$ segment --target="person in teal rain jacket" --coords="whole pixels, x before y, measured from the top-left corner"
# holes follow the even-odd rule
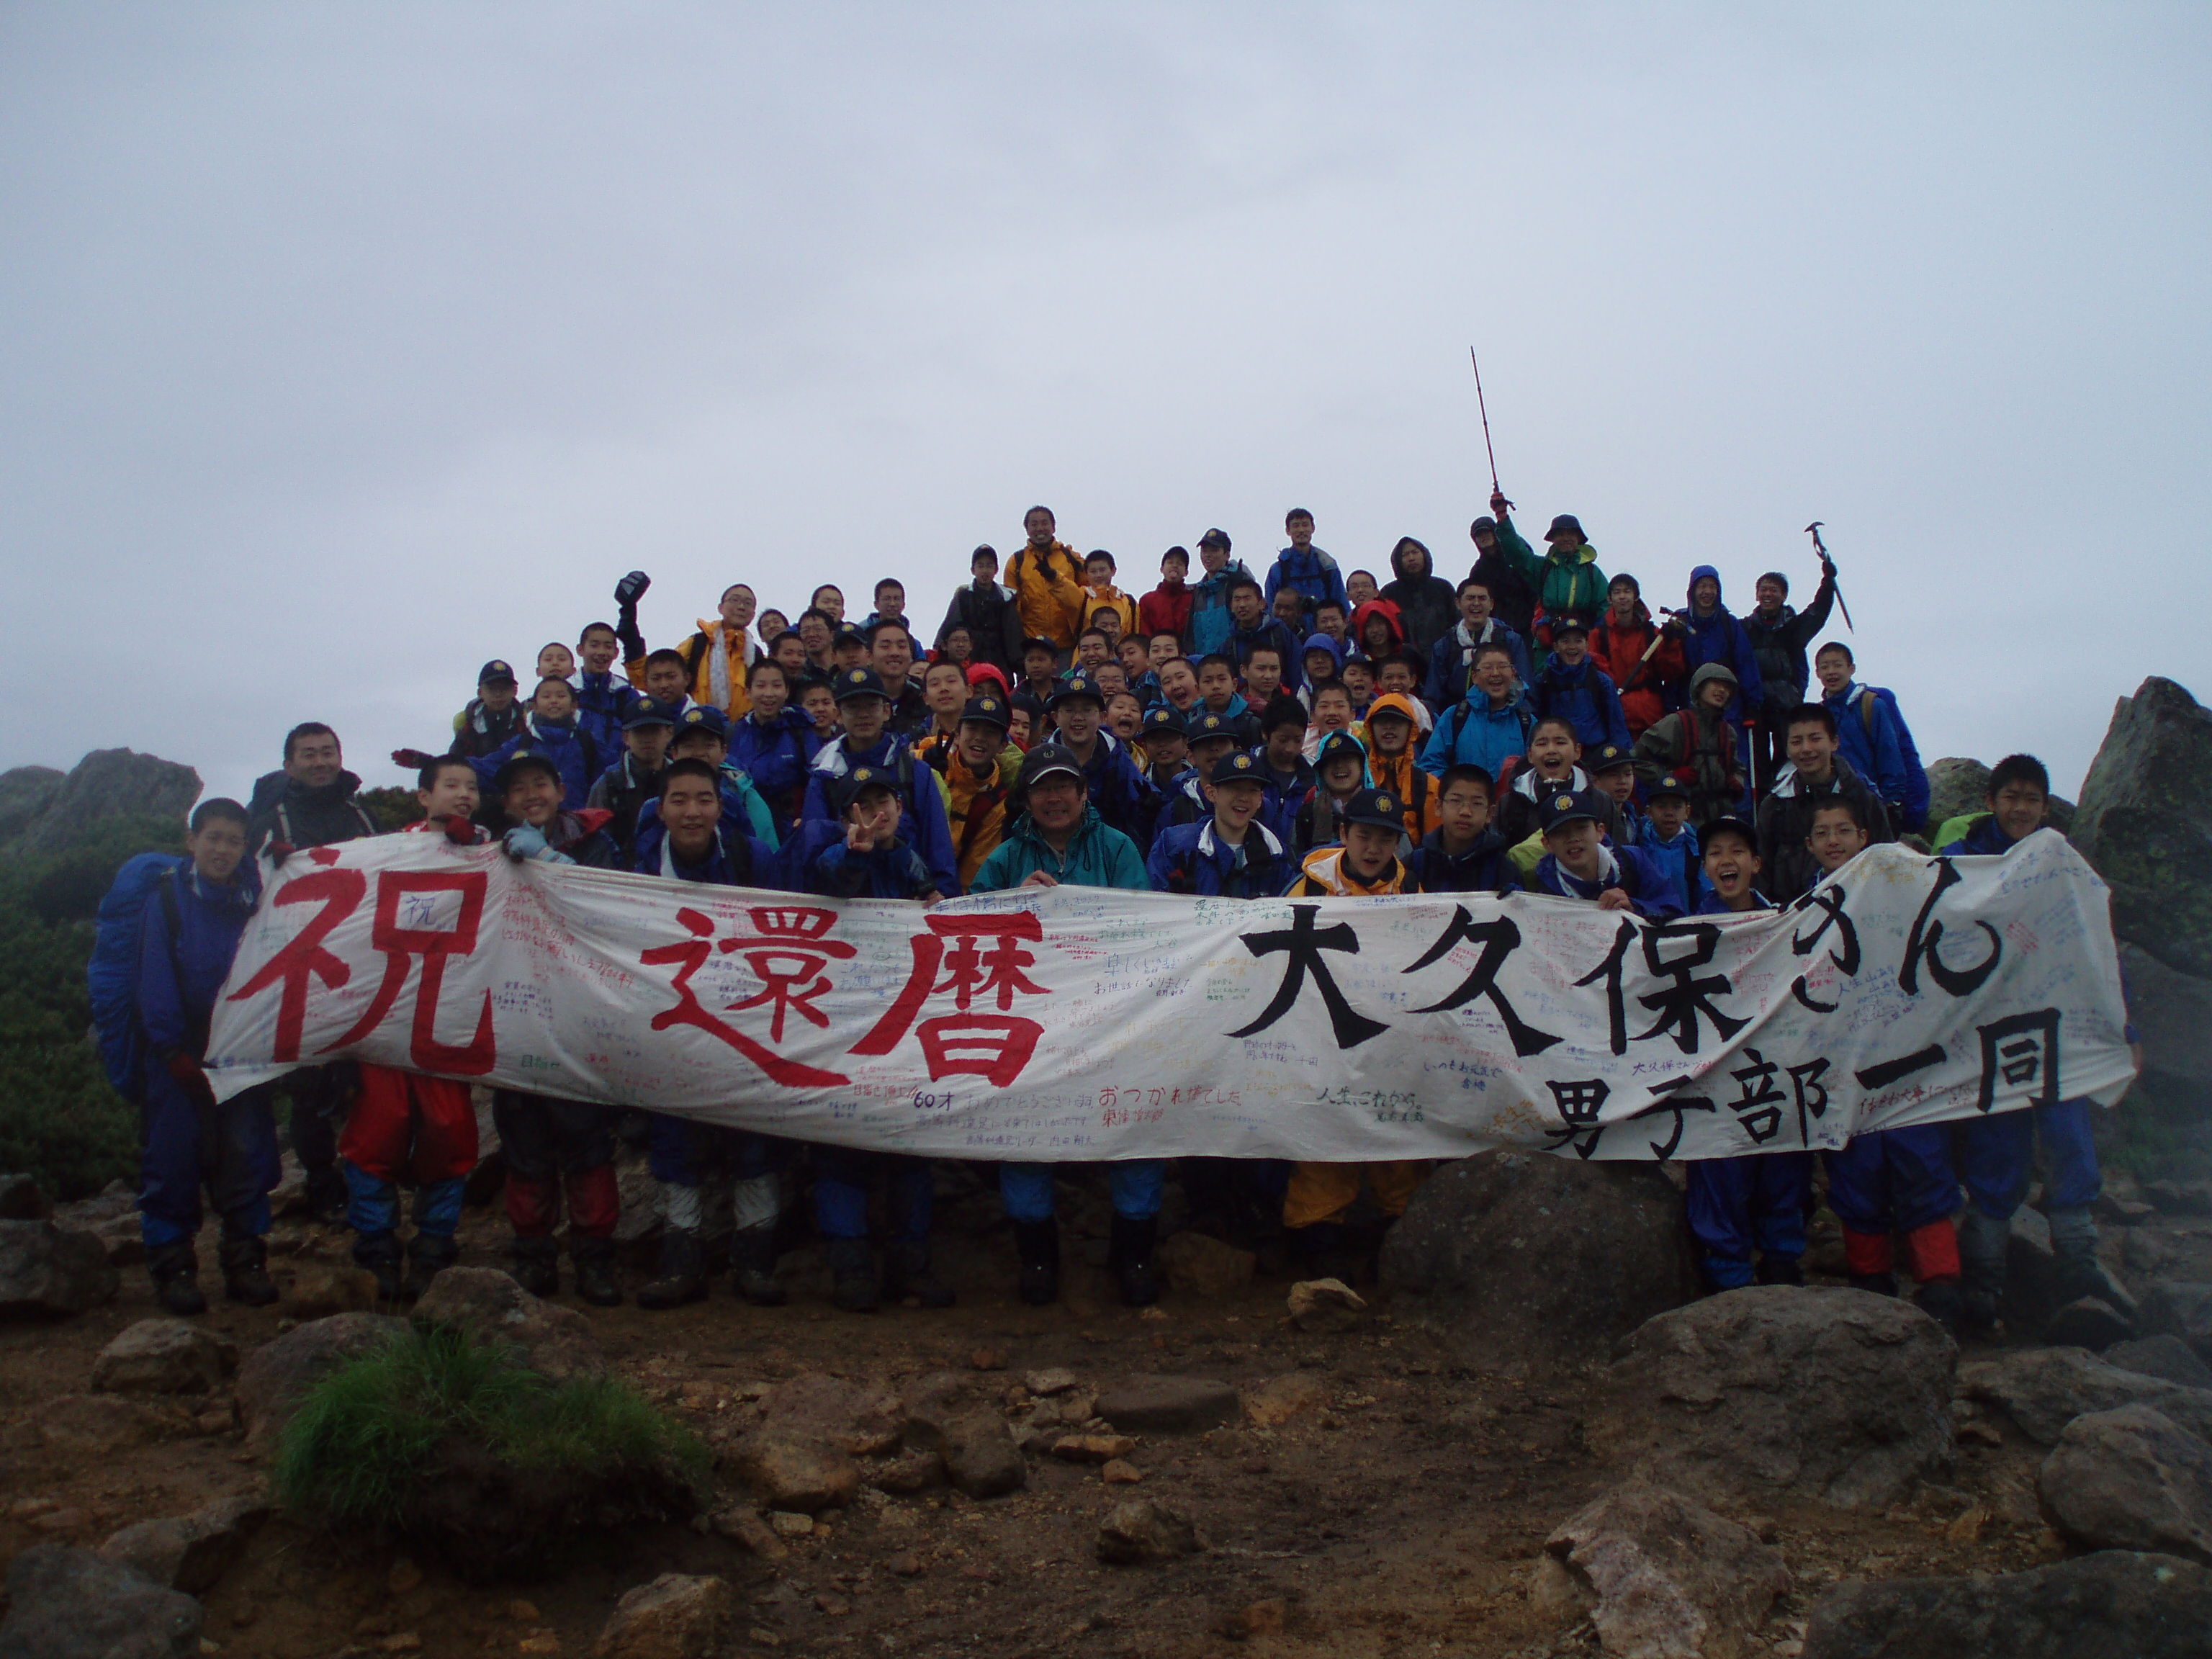
[[[1022,809],[1000,845],[985,860],[969,891],[978,894],[1024,885],[1072,884],[1150,890],[1142,858],[1131,837],[1109,826],[1089,803],[1083,769],[1071,750],[1056,743],[1042,743],[1024,756],[1015,793]]]

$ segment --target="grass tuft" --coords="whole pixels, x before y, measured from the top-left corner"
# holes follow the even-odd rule
[[[501,1347],[482,1345],[453,1328],[424,1326],[338,1367],[314,1386],[285,1429],[274,1476],[285,1506],[333,1523],[407,1527],[417,1518],[428,1477],[457,1445],[480,1449],[499,1466],[520,1473],[550,1473],[593,1480],[655,1472],[687,1484],[702,1477],[710,1458],[697,1439],[618,1379],[572,1379],[556,1383],[517,1364]]]

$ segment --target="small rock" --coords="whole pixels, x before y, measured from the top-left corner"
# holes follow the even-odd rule
[[[1235,1389],[1227,1382],[1212,1379],[1159,1375],[1139,1375],[1121,1379],[1100,1392],[1094,1403],[1097,1413],[1121,1431],[1142,1433],[1194,1432],[1226,1425],[1236,1419],[1240,1403]]]
[[[516,1651],[521,1655],[532,1656],[532,1659],[552,1659],[562,1653],[561,1642],[556,1633],[549,1628],[532,1632],[525,1636],[517,1644]]]
[[[1327,1403],[1328,1395],[1326,1384],[1318,1377],[1306,1372],[1295,1372],[1273,1379],[1243,1400],[1246,1414],[1257,1427],[1277,1427],[1302,1413],[1318,1411]]]
[[[64,1229],[44,1220],[0,1220],[0,1315],[64,1316],[82,1313],[113,1299],[121,1280],[100,1241],[88,1232]]]
[[[1067,1461],[1103,1462],[1126,1457],[1134,1448],[1135,1442],[1127,1437],[1095,1434],[1061,1437],[1051,1447],[1053,1455]]]
[[[1105,1484],[1133,1484],[1140,1482],[1143,1478],[1141,1471],[1125,1459],[1115,1458],[1105,1462],[1101,1468],[1102,1479]]]
[[[720,1577],[667,1573],[623,1593],[592,1647],[593,1659],[703,1659],[720,1650],[735,1616],[735,1598],[729,1584]]]
[[[1790,1582],[1781,1557],[1748,1530],[1691,1500],[1647,1481],[1631,1480],[1577,1513],[1548,1537],[1531,1601],[1588,1614],[1607,1651],[1616,1654],[1723,1656],[1741,1651],[1744,1637],[1759,1627]]]
[[[918,1555],[911,1551],[896,1553],[886,1559],[883,1564],[885,1571],[896,1576],[905,1577],[918,1577],[923,1571],[923,1565]]]
[[[2212,1215],[2212,1182],[2199,1181],[2185,1182],[2162,1178],[2144,1183],[2142,1188],[2145,1197],[2160,1209],[2172,1213],[2196,1216]]]
[[[782,1644],[783,1638],[775,1632],[758,1626],[748,1628],[747,1638],[757,1645],[770,1649],[779,1648]]]
[[[2121,1245],[2123,1265],[2132,1273],[2147,1275],[2154,1274],[2172,1258],[2172,1251],[2146,1228],[2132,1225],[2124,1231]]]
[[[99,1551],[104,1559],[134,1567],[156,1583],[193,1595],[203,1595],[242,1559],[251,1542],[271,1512],[267,1503],[258,1498],[234,1498],[214,1503],[185,1516],[143,1522],[124,1528],[109,1538]]]
[[[193,1597],[156,1583],[133,1568],[67,1544],[35,1544],[15,1555],[7,1572],[9,1612],[0,1627],[0,1659],[187,1659],[199,1653],[204,1611]]]
[[[236,1352],[210,1331],[175,1318],[152,1318],[137,1322],[122,1331],[104,1347],[94,1363],[92,1385],[95,1391],[165,1395],[210,1393],[220,1386],[226,1372],[226,1357],[234,1364]]]
[[[1233,1297],[1251,1285],[1257,1269],[1257,1255],[1188,1229],[1170,1236],[1158,1246],[1154,1258],[1170,1288],[1181,1294],[1214,1298]]]
[[[1061,1394],[1074,1388],[1079,1379],[1073,1371],[1063,1368],[1030,1371],[1024,1375],[1024,1385],[1030,1395],[1043,1396]]]
[[[2212,1370],[2179,1338],[2171,1334],[2160,1334],[2119,1343],[2104,1351],[2102,1357],[2108,1364],[2193,1388],[2212,1389]]]
[[[2130,1336],[2132,1328],[2128,1321],[2104,1301],[2086,1297],[2059,1308],[2043,1328],[2042,1340],[2050,1345],[2078,1346],[2096,1353]]]
[[[468,1331],[480,1341],[502,1341],[516,1352],[521,1362],[554,1381],[603,1376],[606,1369],[605,1356],[589,1321],[575,1309],[541,1300],[523,1290],[508,1274],[493,1269],[455,1267],[441,1271],[413,1309],[418,1322],[449,1325]]]
[[[787,1510],[775,1510],[769,1513],[767,1518],[769,1525],[779,1538],[795,1540],[812,1535],[814,1522],[811,1516]]]
[[[1173,1559],[1194,1553],[1199,1548],[1194,1528],[1188,1516],[1155,1501],[1135,1500],[1119,1504],[1100,1526],[1096,1546],[1097,1557],[1109,1563],[1131,1565]]]
[[[900,1455],[872,1470],[866,1478],[877,1491],[899,1495],[913,1495],[943,1483],[947,1476],[943,1455],[935,1449],[921,1449]]]
[[[1248,1640],[1257,1636],[1279,1634],[1285,1627],[1285,1603],[1275,1600],[1265,1600],[1255,1602],[1226,1615],[1220,1623],[1220,1633],[1232,1640]]]
[[[310,1321],[343,1313],[374,1311],[379,1300],[375,1277],[363,1269],[303,1261],[276,1274],[282,1295],[282,1305],[288,1315],[301,1321]]]
[[[850,1455],[824,1441],[764,1429],[745,1436],[736,1446],[735,1467],[768,1504],[781,1510],[813,1512],[848,1504],[860,1489],[860,1470]]]
[[[393,1596],[404,1596],[421,1585],[424,1576],[421,1569],[407,1558],[401,1558],[394,1562],[386,1577],[386,1589]]]
[[[1097,1414],[1095,1395],[1077,1391],[1062,1395],[1047,1404],[1058,1404],[1058,1419],[1065,1425],[1078,1425],[1086,1423]]]
[[[542,1616],[536,1606],[528,1601],[518,1599],[509,1602],[506,1610],[507,1616],[515,1622],[535,1626]]]
[[[2014,1574],[1886,1578],[1844,1583],[1828,1591],[1809,1609],[1801,1659],[2201,1659],[2212,1621],[2212,1572],[2179,1558],[2109,1550]]]
[[[1364,1322],[1368,1312],[1367,1301],[1338,1279],[1322,1279],[1293,1284],[1288,1296],[1288,1310],[1291,1322],[1299,1331],[1309,1333],[1333,1333],[1353,1329]]]
[[[1949,1542],[1971,1544],[1978,1541],[1993,1517],[1990,1510],[1976,1504],[1958,1516],[1947,1524],[1944,1535]]]
[[[762,1520],[757,1510],[745,1507],[732,1507],[714,1513],[708,1522],[715,1533],[738,1543],[757,1557],[771,1561],[785,1559],[789,1553],[772,1527]]]
[[[955,1488],[972,1498],[993,1498],[1020,1488],[1026,1483],[1027,1466],[1003,1418],[994,1412],[978,1410],[954,1419],[944,1425],[940,1450],[946,1475]]]
[[[386,1653],[396,1654],[420,1652],[423,1645],[420,1633],[414,1632],[396,1632],[377,1643],[378,1650]]]
[[[2067,1425],[2058,1444],[2042,1466],[2037,1487],[2045,1506],[2063,1533],[2089,1549],[2117,1548],[2177,1554],[2212,1565],[2212,1447],[2150,1406],[2135,1405],[2078,1417]]]
[[[1003,1349],[980,1346],[972,1352],[969,1359],[971,1368],[979,1371],[997,1371],[1006,1370],[1008,1357]]]
[[[34,1518],[31,1524],[35,1529],[52,1534],[65,1534],[82,1531],[91,1524],[91,1516],[86,1510],[72,1506],[52,1510]]]
[[[34,1178],[25,1173],[0,1174],[0,1220],[45,1221],[53,1215],[53,1204],[39,1187]]]

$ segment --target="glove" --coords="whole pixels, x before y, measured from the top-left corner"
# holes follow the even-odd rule
[[[294,845],[282,841],[271,840],[264,849],[274,867],[281,867],[289,857],[298,850]]]
[[[394,764],[404,769],[418,771],[437,757],[426,751],[416,749],[403,748],[391,751],[391,759]]]
[[[517,825],[507,831],[503,841],[503,848],[509,858],[518,861],[528,860],[561,864],[572,864],[575,861],[567,854],[552,848],[541,830],[525,825]]]
[[[1510,504],[1500,490],[1494,489],[1489,501],[1493,518],[1503,519],[1507,516]]]
[[[461,846],[474,846],[477,842],[477,826],[465,816],[456,814],[449,816],[444,822],[444,836],[452,843]]]
[[[619,605],[625,607],[634,606],[649,588],[651,578],[641,570],[633,570],[618,581],[614,591],[614,596]]]

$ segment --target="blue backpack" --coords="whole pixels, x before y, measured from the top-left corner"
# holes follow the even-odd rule
[[[106,1077],[118,1093],[136,1103],[144,1097],[143,1066],[147,1047],[136,1003],[142,914],[149,896],[156,896],[164,908],[173,947],[180,929],[174,878],[190,863],[186,856],[150,852],[135,856],[124,864],[96,911],[94,941],[87,973],[94,1028]]]
[[[1855,700],[1863,728],[1871,743],[1875,724],[1874,704],[1876,700],[1887,710],[1894,726],[1906,778],[1903,805],[1906,818],[1911,822],[1895,826],[1900,833],[1917,830],[1923,823],[1931,797],[1925,769],[1893,691],[1886,688],[1863,686]]]

